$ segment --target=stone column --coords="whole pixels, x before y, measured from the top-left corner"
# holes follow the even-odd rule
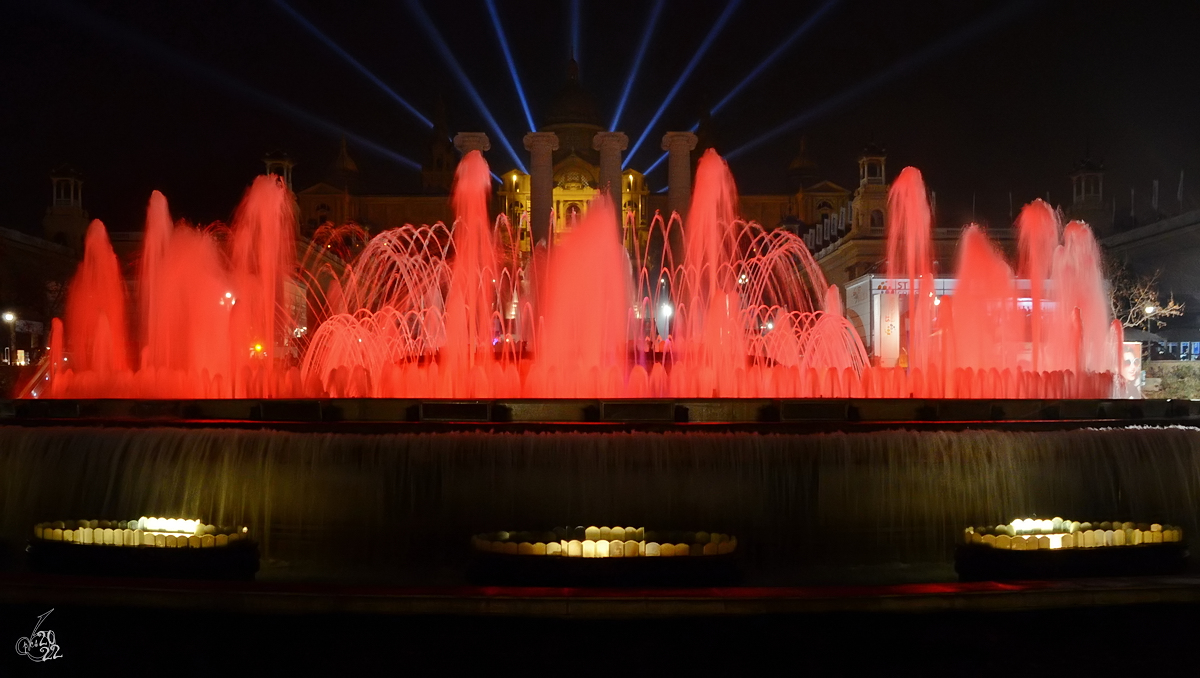
[[[530,132],[524,136],[524,147],[531,153],[530,172],[530,227],[534,246],[543,241],[550,243],[550,215],[552,207],[553,177],[553,152],[559,148],[558,136],[552,132]]]
[[[459,132],[453,139],[454,146],[463,156],[476,149],[482,153],[490,150],[490,141],[486,133],[476,132]]]
[[[627,149],[629,140],[627,135],[621,132],[600,132],[595,135],[593,141],[593,149],[600,151],[599,168],[599,192],[608,194],[614,206],[616,215],[618,238],[622,235],[623,210],[622,191],[623,187],[621,172],[621,152]]]
[[[599,177],[600,191],[609,191],[615,205],[621,206],[621,166],[622,160],[621,153],[628,148],[629,139],[627,135],[621,132],[600,132],[595,135],[592,147],[600,152]]]
[[[690,153],[697,145],[697,136],[690,132],[669,132],[662,138],[662,150],[669,152],[668,165],[668,212],[678,212],[681,218],[685,216],[691,199],[691,166]]]

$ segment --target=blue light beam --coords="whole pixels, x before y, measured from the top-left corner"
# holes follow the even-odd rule
[[[931,46],[879,72],[867,80],[849,89],[843,91],[735,149],[725,156],[728,161],[794,128],[830,113],[864,96],[880,86],[931,60],[948,52],[1000,25],[1011,20],[1033,4],[1032,0],[1027,0],[1004,7],[973,23],[963,30],[943,39]]]
[[[288,4],[282,0],[275,0],[275,4],[282,9],[307,31],[315,36],[330,49],[361,73],[376,86],[402,106],[426,127],[433,127],[433,123],[419,111],[377,76],[360,63],[331,38],[323,33],[307,19]]]
[[[794,44],[798,39],[806,33],[841,0],[829,0],[794,31],[774,50],[709,111],[710,115],[714,115],[747,86],[751,81],[755,79]],[[667,154],[663,154],[642,173],[646,175],[653,171],[667,158]],[[689,131],[694,132],[698,129],[698,122],[691,127]]]
[[[523,88],[519,79],[513,58],[493,0],[484,0],[489,13],[510,72],[517,93],[528,123],[530,131],[537,131]]]
[[[416,0],[408,0],[406,4],[421,26],[425,34],[430,38],[440,55],[474,103],[498,141],[508,152],[522,173],[528,173],[525,167],[478,92],[474,87],[428,15]]]
[[[242,96],[262,106],[287,115],[313,128],[331,133],[337,136],[341,135],[376,154],[410,168],[420,170],[420,164],[379,144],[274,96],[262,92],[215,69],[192,60],[158,42],[146,38],[133,31],[82,6],[72,3],[47,3],[59,14],[73,23],[119,43],[123,43],[149,55],[161,64],[171,63],[193,77]]]
[[[642,175],[648,175],[658,167],[668,158],[669,154],[664,152],[661,156],[644,171]],[[688,131],[695,133],[699,126],[699,121],[691,126]]]
[[[730,0],[725,9],[709,32],[675,84],[645,129],[627,155],[621,168],[626,168],[639,148],[645,141],[671,102],[727,22],[729,18],[742,0]]]
[[[665,4],[665,0],[655,0],[649,19],[645,27],[633,64],[626,82],[610,127],[610,131],[617,131],[617,127],[627,101],[630,94],[644,56],[655,28]]]
[[[570,20],[571,58],[575,60],[578,65],[580,61],[581,14],[582,14],[581,0],[571,0],[570,7]]]
[[[840,0],[828,0],[793,32],[736,86],[710,110],[710,115],[714,115],[789,49],[801,36],[810,31]]]

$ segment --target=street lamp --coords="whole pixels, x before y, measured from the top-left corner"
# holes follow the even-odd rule
[[[2,316],[3,321],[9,326],[9,338],[8,357],[7,361],[10,366],[14,363],[15,349],[15,330],[14,325],[16,318],[16,314],[10,311],[5,311]]]

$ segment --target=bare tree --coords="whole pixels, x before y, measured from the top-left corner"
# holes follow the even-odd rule
[[[1110,300],[1114,317],[1121,321],[1123,326],[1151,331],[1161,328],[1166,324],[1165,319],[1183,315],[1185,304],[1175,301],[1172,294],[1165,303],[1161,300],[1158,286],[1161,270],[1149,276],[1137,276],[1131,273],[1123,263],[1109,263],[1109,276],[1111,287]]]

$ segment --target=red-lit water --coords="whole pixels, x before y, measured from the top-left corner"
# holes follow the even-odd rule
[[[55,321],[44,397],[97,398],[362,397],[462,398],[827,397],[1109,397],[1114,394],[1120,330],[1110,319],[1096,243],[1087,226],[1076,221],[1060,229],[1055,212],[1038,200],[1021,213],[1018,275],[978,227],[967,227],[961,240],[955,294],[936,296],[929,208],[920,173],[910,167],[898,176],[889,199],[888,276],[903,329],[899,358],[871,359],[843,310],[839,290],[829,285],[799,236],[737,220],[737,191],[724,160],[709,150],[698,167],[688,220],[655,218],[648,243],[628,254],[612,226],[619,216],[602,197],[562,240],[523,258],[506,219],[489,220],[490,175],[479,153],[467,154],[458,168],[452,202],[457,222],[389,230],[368,239],[357,227],[320,228],[298,259],[292,196],[274,177],[261,177],[251,186],[227,233],[206,232],[173,222],[162,194],[152,195],[133,303],[102,225],[94,221],[88,233],[86,255],[70,291],[65,324]]]

